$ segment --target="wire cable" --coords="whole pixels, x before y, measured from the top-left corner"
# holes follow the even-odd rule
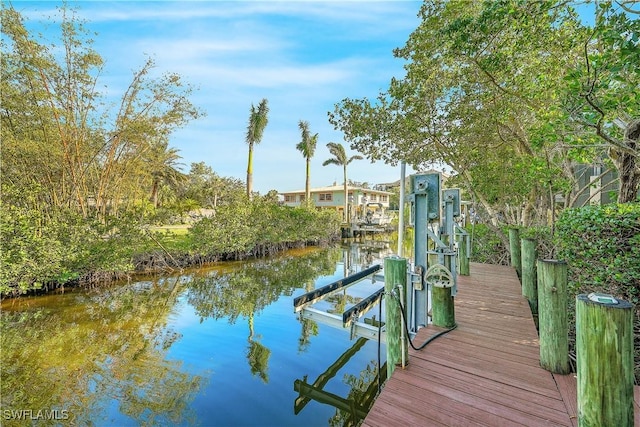
[[[454,326],[446,330],[440,332],[428,338],[424,343],[417,347],[413,343],[412,341],[408,339],[410,345],[414,350],[419,351],[423,349],[430,343],[439,337],[444,335],[452,331],[457,328],[457,324],[454,324]],[[407,337],[409,337],[409,333],[407,325],[405,310],[399,297],[395,292],[392,292],[393,297],[395,297],[401,309],[402,316],[404,321],[404,326]]]

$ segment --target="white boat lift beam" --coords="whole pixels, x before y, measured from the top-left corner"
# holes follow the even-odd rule
[[[316,321],[338,329],[345,329],[342,316],[315,309],[311,307],[305,307],[301,312],[301,316],[304,318]],[[350,327],[352,333],[352,337],[362,337],[373,340],[378,340],[380,337],[381,342],[386,344],[386,334],[382,328],[379,334],[379,328],[359,321],[357,322],[351,322]]]

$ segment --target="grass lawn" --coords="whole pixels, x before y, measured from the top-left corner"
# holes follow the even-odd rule
[[[168,234],[173,234],[177,236],[186,235],[188,230],[190,226],[189,224],[180,224],[178,225],[170,225],[150,227],[151,231],[158,232],[162,232]]]

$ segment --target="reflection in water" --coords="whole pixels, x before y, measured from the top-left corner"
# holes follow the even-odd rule
[[[312,400],[335,407],[337,412],[329,419],[329,426],[355,426],[365,418],[379,390],[379,385],[386,380],[386,363],[379,370],[377,362],[370,362],[357,378],[352,374],[345,374],[344,382],[351,388],[346,399],[323,389],[327,384],[351,359],[368,341],[364,338],[360,338],[348,349],[312,383],[307,382],[308,375],[304,376],[302,380],[296,379],[294,383],[294,390],[300,394],[294,401],[294,410],[296,414],[300,413],[308,403]]]
[[[21,311],[3,306],[1,321],[2,369],[2,408],[16,410],[66,410],[74,424],[89,424],[109,421],[99,415],[105,413],[107,409],[103,396],[111,396],[120,402],[119,410],[124,414],[146,424],[181,422],[193,415],[188,409],[188,403],[201,385],[202,378],[182,371],[179,361],[166,360],[165,352],[179,337],[179,333],[166,327],[167,317],[176,301],[177,293],[181,281],[180,277],[105,289],[98,293],[80,293],[29,298],[15,305],[23,306]],[[3,411],[3,425],[24,425],[23,421],[7,420]]]
[[[326,405],[309,404],[300,416],[291,413],[292,381],[307,373],[312,376],[316,366],[341,354],[350,346],[348,332],[334,331],[309,320],[299,321],[292,311],[292,298],[343,276],[344,271],[362,267],[366,263],[355,257],[357,253],[373,253],[366,248],[345,248],[294,250],[273,259],[225,264],[176,276],[115,285],[92,291],[80,290],[3,302],[0,323],[2,358],[0,393],[3,426],[24,425],[24,421],[6,415],[6,411],[62,410],[68,420],[38,420],[38,425],[74,424],[79,425],[279,425],[321,424],[328,419]],[[376,353],[376,344],[366,343],[352,362],[353,366],[344,374],[347,382],[336,386],[341,395],[350,394],[364,383],[365,372]],[[343,252],[348,255],[340,263]]]
[[[311,337],[318,335],[319,328],[316,322],[310,319],[303,318],[300,319],[301,327],[301,333],[298,342],[299,342],[298,351],[299,353],[306,352],[311,342]],[[310,291],[310,289],[305,289],[306,292]]]

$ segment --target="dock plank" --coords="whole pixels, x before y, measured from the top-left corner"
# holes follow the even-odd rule
[[[577,426],[576,375],[554,375],[540,367],[538,334],[526,299],[522,297],[519,281],[512,267],[471,263],[471,276],[459,276],[459,288],[455,300],[456,329],[436,339],[420,351],[409,349],[409,364],[403,369],[398,367],[385,385],[362,425],[368,427],[380,427],[416,425],[425,426]],[[418,346],[443,329],[431,326],[420,330],[414,339],[414,345]],[[640,422],[636,401],[636,426]],[[636,397],[640,396],[637,386]]]

